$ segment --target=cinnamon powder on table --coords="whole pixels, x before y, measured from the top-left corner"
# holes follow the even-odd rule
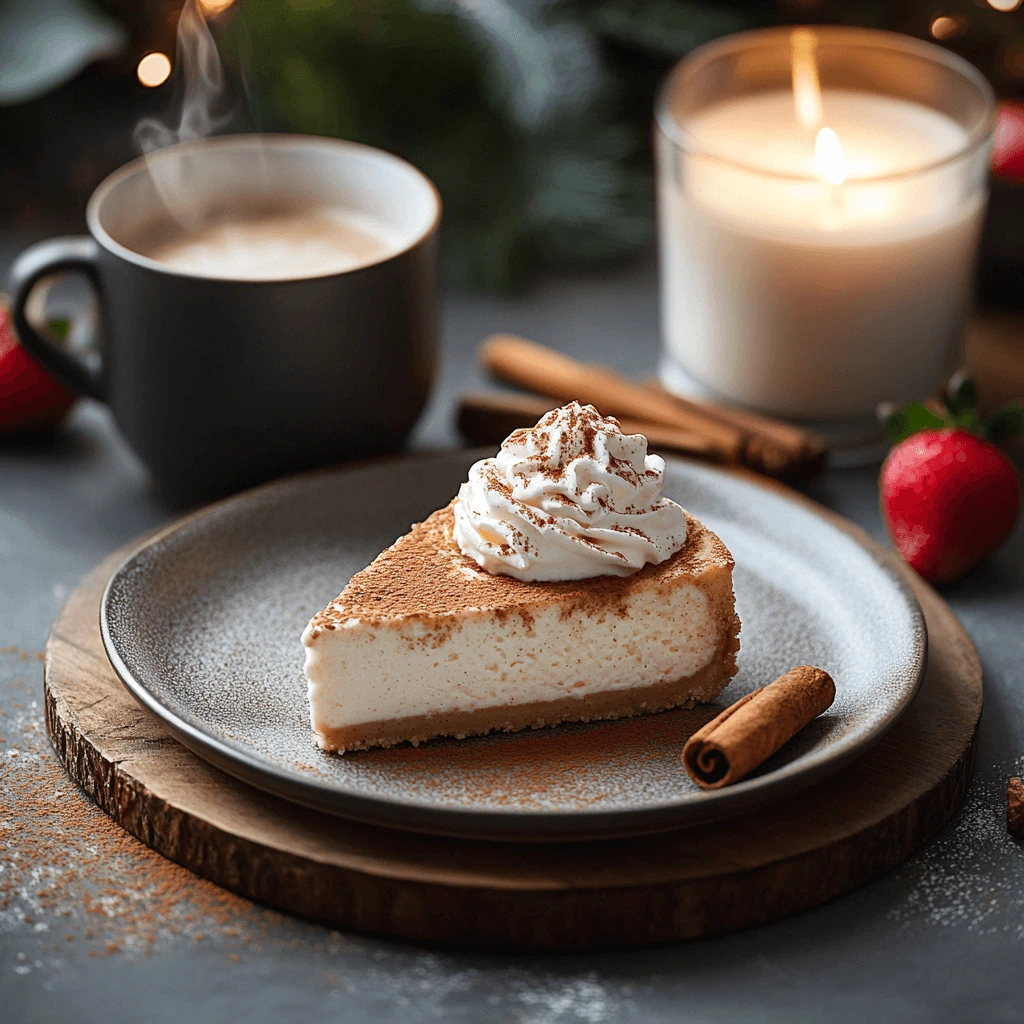
[[[7,708],[0,707],[0,931],[36,934],[45,961],[81,954],[95,957],[144,955],[178,938],[199,941],[216,934],[237,942],[241,951],[258,950],[280,916],[226,891],[163,858],[131,837],[85,796],[65,774],[52,749],[45,730],[40,683],[8,675],[26,660],[41,660],[42,654],[0,647],[0,683],[8,693]],[[13,969],[25,974],[44,962],[20,953]]]

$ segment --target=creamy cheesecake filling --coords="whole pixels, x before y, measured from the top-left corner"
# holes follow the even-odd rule
[[[692,676],[711,663],[722,643],[721,626],[706,593],[695,584],[641,591],[620,608],[597,617],[584,611],[566,614],[557,606],[542,608],[525,615],[510,614],[497,621],[493,612],[464,611],[450,629],[413,620],[371,621],[349,619],[311,645],[306,635],[306,669],[313,728],[318,732],[364,723],[562,700],[568,697],[583,699],[610,691],[647,687]]]

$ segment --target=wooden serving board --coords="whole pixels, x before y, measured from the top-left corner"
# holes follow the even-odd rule
[[[982,700],[981,670],[975,649],[947,605],[908,569],[905,574],[925,612],[930,639],[927,675],[909,711],[862,759],[833,778],[754,813],[669,834],[616,841],[557,844],[498,844],[401,833],[312,812],[260,792],[215,769],[176,743],[158,719],[138,705],[118,680],[105,656],[99,630],[99,606],[105,583],[131,549],[131,545],[110,556],[74,591],[54,625],[47,647],[45,667],[46,718],[52,742],[70,775],[113,819],[156,851],[233,891],[276,908],[343,927],[428,943],[458,946],[555,950],[620,947],[705,936],[754,925],[812,907],[874,879],[910,855],[950,819],[962,801],[972,772]],[[819,508],[845,531],[861,537],[859,529]]]

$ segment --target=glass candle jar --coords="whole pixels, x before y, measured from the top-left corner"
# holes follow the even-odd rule
[[[679,394],[718,398],[788,418],[855,430],[871,421],[878,402],[926,398],[955,367],[970,301],[977,244],[985,203],[995,108],[993,93],[982,75],[964,60],[936,46],[892,33],[844,28],[758,30],[725,38],[697,50],[673,69],[658,98],[656,144],[663,345],[662,379]]]

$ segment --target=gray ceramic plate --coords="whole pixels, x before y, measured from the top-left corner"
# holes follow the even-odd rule
[[[320,810],[393,827],[471,837],[531,840],[615,836],[670,829],[742,811],[792,792],[842,767],[880,736],[910,702],[923,672],[927,638],[919,606],[882,551],[861,543],[799,501],[729,474],[682,461],[668,461],[666,491],[719,534],[735,555],[737,607],[742,621],[740,672],[714,707],[628,720],[337,755],[320,753],[309,730],[300,633],[311,615],[336,596],[346,581],[417,520],[448,501],[465,475],[474,453],[447,453],[302,476],[252,491],[203,511],[141,547],[115,573],[103,598],[101,627],[107,652],[122,681],[194,752],[257,787]],[[717,710],[801,662],[821,666],[832,674],[839,690],[834,706],[746,781],[720,791],[703,792],[690,782],[678,758],[686,737]]]

